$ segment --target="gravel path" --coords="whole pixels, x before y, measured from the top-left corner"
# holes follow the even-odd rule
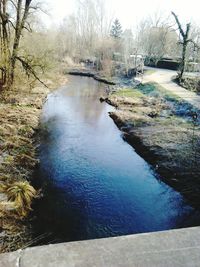
[[[163,69],[151,68],[148,67],[149,73],[148,72],[144,75],[143,79],[143,83],[154,82],[156,82],[167,90],[172,92],[191,104],[195,107],[199,109],[200,109],[200,96],[195,93],[185,89],[172,81],[172,77],[176,75],[177,73],[176,71]]]

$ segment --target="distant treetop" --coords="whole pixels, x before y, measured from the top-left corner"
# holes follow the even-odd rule
[[[111,30],[110,35],[115,38],[121,38],[122,32],[123,32],[121,24],[117,18],[116,18],[113,23]]]

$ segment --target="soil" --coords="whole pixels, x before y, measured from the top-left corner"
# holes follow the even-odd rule
[[[196,93],[199,95],[200,95],[200,78],[198,77],[187,77],[187,76],[183,78],[181,85],[182,87],[186,88],[186,89]],[[177,79],[176,82],[178,82]]]
[[[172,94],[155,84],[151,84],[141,85],[136,88],[121,89],[103,100],[116,107],[116,111],[110,113],[111,117],[122,132],[124,138],[143,158],[149,162],[158,174],[158,178],[163,180],[170,185],[182,193],[196,207],[200,208],[200,118],[200,112],[191,105],[185,101]]]
[[[100,82],[102,82],[109,85],[114,85],[117,83],[110,78],[106,77],[99,73],[92,70],[84,69],[73,69],[75,70],[70,70],[66,72],[67,74],[81,76],[91,77],[96,80]]]
[[[34,170],[38,162],[36,150],[39,142],[37,132],[39,125],[39,120],[43,103],[48,93],[55,88],[67,83],[66,75],[57,75],[56,80],[50,79],[46,79],[45,83],[47,84],[50,90],[39,84],[35,84],[35,87],[28,91],[28,85],[25,84],[19,88],[15,88],[10,91],[3,92],[0,96],[0,186],[5,183],[11,183],[21,181],[27,181],[31,184]],[[0,253],[13,251],[30,245],[33,241],[31,235],[30,223],[31,215],[27,218],[19,218],[9,207],[9,203],[6,196],[1,189],[0,196]]]

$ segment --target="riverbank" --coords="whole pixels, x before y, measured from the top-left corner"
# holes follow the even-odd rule
[[[180,85],[184,88],[190,91],[197,93],[199,96],[200,94],[200,80],[198,76],[197,75],[193,77],[187,76],[185,78],[184,76]],[[178,79],[175,79],[175,81],[178,85],[179,83]]]
[[[1,150],[0,157],[0,186],[1,190],[0,197],[0,252],[6,252],[25,247],[32,242],[31,237],[31,230],[29,224],[30,218],[29,213],[30,209],[28,199],[31,203],[34,197],[38,197],[39,193],[30,185],[34,170],[38,162],[36,150],[39,143],[37,132],[39,125],[39,120],[43,103],[48,93],[55,88],[66,83],[66,77],[62,75],[57,75],[57,80],[46,79],[45,82],[49,89],[46,88],[38,83],[32,90],[27,90],[28,85],[21,85],[20,89],[16,88],[11,91],[1,94],[0,107],[0,146]],[[23,190],[24,195],[20,194]],[[26,199],[23,197],[26,193]],[[19,204],[15,204],[17,200]]]
[[[112,80],[111,76],[110,78],[105,76],[98,72],[92,71],[94,70],[84,69],[71,69],[67,71],[66,70],[66,74],[79,76],[88,77],[90,77],[97,81],[102,82],[109,85],[116,85],[116,81]]]
[[[151,84],[140,85],[135,88],[120,89],[115,93],[111,94],[106,100],[110,104],[116,107],[116,111],[110,113],[110,115],[123,134],[124,139],[146,160],[149,162],[164,181],[179,191],[196,206],[199,207],[200,197],[200,169],[199,165],[200,157],[200,148],[199,144],[200,140],[200,113],[189,104],[156,84]]]
[[[163,69],[151,68],[147,68],[147,72],[143,77],[142,83],[157,83],[167,91],[173,93],[171,94],[175,94],[185,101],[189,103],[196,108],[200,110],[200,96],[196,93],[184,88],[183,84],[179,84],[175,82],[175,80],[177,76],[177,72],[175,71]],[[194,84],[190,86],[194,89],[195,88]],[[154,71],[152,72],[148,73],[150,72],[148,71]]]

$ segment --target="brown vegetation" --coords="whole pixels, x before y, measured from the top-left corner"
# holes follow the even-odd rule
[[[38,162],[35,152],[34,133],[38,126],[40,110],[45,94],[32,94],[28,93],[28,97],[26,91],[18,93],[12,91],[7,94],[1,95],[0,114],[0,163],[0,187],[1,191],[0,195],[2,199],[0,209],[1,244],[0,251],[9,251],[17,241],[16,247],[20,246],[28,237],[27,230],[22,220],[28,215],[28,212],[31,208],[32,199],[37,195],[36,191],[29,183],[33,171],[35,166]],[[19,228],[24,230],[18,232]],[[10,240],[8,244],[6,240]]]
[[[14,90],[2,93],[1,95],[0,108],[0,230],[1,234],[0,241],[0,252],[12,251],[24,247],[27,243],[31,243],[31,235],[27,221],[29,213],[31,209],[32,201],[38,196],[38,192],[31,186],[31,180],[34,169],[38,162],[36,151],[37,142],[36,141],[36,132],[38,128],[42,104],[49,90],[35,82],[34,87],[31,91],[28,84],[21,85],[21,90]],[[48,79],[53,76],[49,72],[44,80],[52,89],[67,83],[67,78],[59,73],[55,73],[55,79]]]
[[[199,77],[189,77],[185,76],[182,80],[181,85],[182,86],[185,88],[189,90],[197,93],[200,94],[200,81]]]
[[[122,90],[110,96],[107,102],[117,107],[116,111],[110,113],[110,115],[118,126],[124,133],[124,137],[147,161],[153,165],[156,170],[167,183],[173,186],[183,193],[194,205],[199,205],[200,199],[199,195],[200,193],[200,170],[199,166],[200,156],[200,126],[198,122],[186,117],[178,116],[174,113],[172,107],[161,97],[148,97],[142,94],[135,89],[131,89],[129,90]]]
[[[29,0],[0,0],[0,237],[0,252],[13,250],[23,247],[31,238],[25,221],[31,209],[32,202],[38,194],[31,184],[31,177],[34,169],[38,162],[35,149],[35,133],[37,129],[41,106],[49,88],[55,88],[61,84],[66,83],[66,78],[56,72],[57,68],[78,68],[82,71],[73,70],[73,74],[79,74],[92,77],[97,80],[113,85],[112,76],[133,73],[143,70],[143,56],[157,63],[159,59],[166,56],[173,57],[180,57],[181,50],[177,43],[178,37],[175,29],[161,16],[154,21],[151,17],[140,24],[135,34],[129,29],[124,30],[118,20],[113,23],[113,18],[106,12],[105,5],[106,1],[92,0],[77,1],[77,7],[73,14],[64,19],[59,29],[43,29],[40,24],[35,23],[36,16],[35,11],[41,10],[40,2]],[[115,121],[124,132],[126,137],[156,168],[170,184],[180,185],[187,184],[188,177],[192,177],[192,181],[199,176],[199,169],[196,163],[199,159],[199,127],[186,119],[162,113],[172,108],[160,97],[147,97],[142,93],[138,91],[123,90],[110,97],[107,102],[117,107],[117,111],[111,114]],[[195,62],[199,62],[199,50],[194,50],[194,41],[200,34],[191,37],[192,27],[188,23],[185,33],[177,17],[173,12],[182,38],[182,74],[185,69],[186,60],[192,56]],[[85,65],[91,71],[85,73]],[[138,56],[141,61],[138,66]]]

